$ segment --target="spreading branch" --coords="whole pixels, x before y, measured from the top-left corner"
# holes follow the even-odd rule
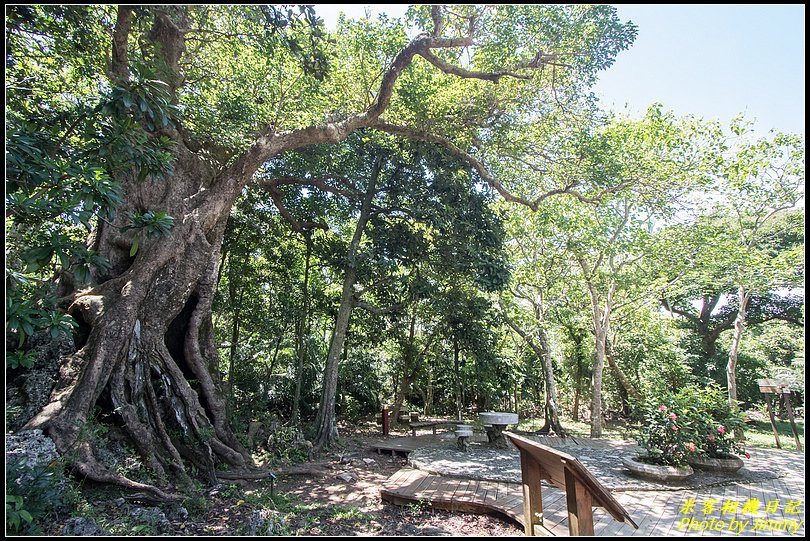
[[[301,234],[314,229],[321,229],[325,231],[329,229],[328,225],[323,223],[308,221],[298,221],[287,208],[283,201],[283,194],[277,185],[268,182],[260,184],[269,194],[283,219],[290,225],[292,229]]]
[[[607,195],[624,189],[631,181],[625,181],[603,189],[594,196],[587,196],[576,190],[577,183],[572,181],[562,187],[547,191],[532,200],[512,193],[490,173],[486,165],[479,159],[460,148],[446,137],[425,131],[394,124],[384,120],[380,120],[374,123],[371,127],[380,131],[414,140],[429,142],[438,145],[454,156],[470,165],[487,184],[497,191],[505,201],[522,205],[536,212],[545,200],[556,195],[569,195],[584,203],[595,204],[599,202]]]

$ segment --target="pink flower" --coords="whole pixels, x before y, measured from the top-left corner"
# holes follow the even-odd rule
[[[674,425],[672,427],[673,431],[678,431],[678,427]]]
[[[725,428],[723,425],[719,425],[718,427],[718,431],[721,435],[725,434],[726,429]]]
[[[671,420],[675,421],[677,419],[677,415],[673,412],[669,416]]]
[[[659,408],[660,411],[667,411],[667,406],[663,405],[662,404]]]
[[[696,450],[696,446],[695,444],[690,442],[686,444],[686,448],[691,452],[695,452]]]
[[[713,435],[711,434],[710,433],[707,437],[708,441],[713,442],[714,442],[715,439]]]

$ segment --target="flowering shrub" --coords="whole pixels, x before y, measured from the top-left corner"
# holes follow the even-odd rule
[[[714,458],[725,458],[733,455],[750,456],[745,450],[744,445],[734,440],[734,432],[743,425],[742,415],[731,407],[723,389],[714,384],[708,387],[687,386],[676,394],[650,398],[643,407],[643,422],[637,440],[648,454],[640,458],[648,463],[677,466],[685,464],[689,455],[699,455]]]
[[[660,401],[654,399],[647,402],[644,408],[643,424],[637,438],[639,445],[645,449],[647,454],[641,457],[643,461],[654,464],[676,466],[685,465],[687,456],[697,452],[698,447],[693,440],[690,409],[671,397]]]
[[[678,394],[695,403],[696,413],[694,421],[695,439],[698,445],[700,454],[713,458],[725,458],[733,455],[750,456],[745,450],[744,445],[734,441],[734,432],[743,425],[742,415],[731,407],[724,391],[715,384],[707,388],[686,388]]]

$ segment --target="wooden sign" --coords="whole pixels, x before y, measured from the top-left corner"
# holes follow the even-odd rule
[[[791,393],[788,384],[770,379],[757,379],[760,391],[764,394],[768,412],[777,448],[781,449],[778,431],[775,419],[774,409],[771,398],[771,394],[775,394],[779,396],[778,400],[784,401],[785,409],[787,411],[797,450],[801,451],[802,449],[793,413],[793,407],[789,397]]]

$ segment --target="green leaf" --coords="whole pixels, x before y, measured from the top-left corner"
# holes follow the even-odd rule
[[[134,257],[135,256],[137,252],[139,247],[139,243],[137,238],[133,239],[133,243],[129,253],[130,257]]]

